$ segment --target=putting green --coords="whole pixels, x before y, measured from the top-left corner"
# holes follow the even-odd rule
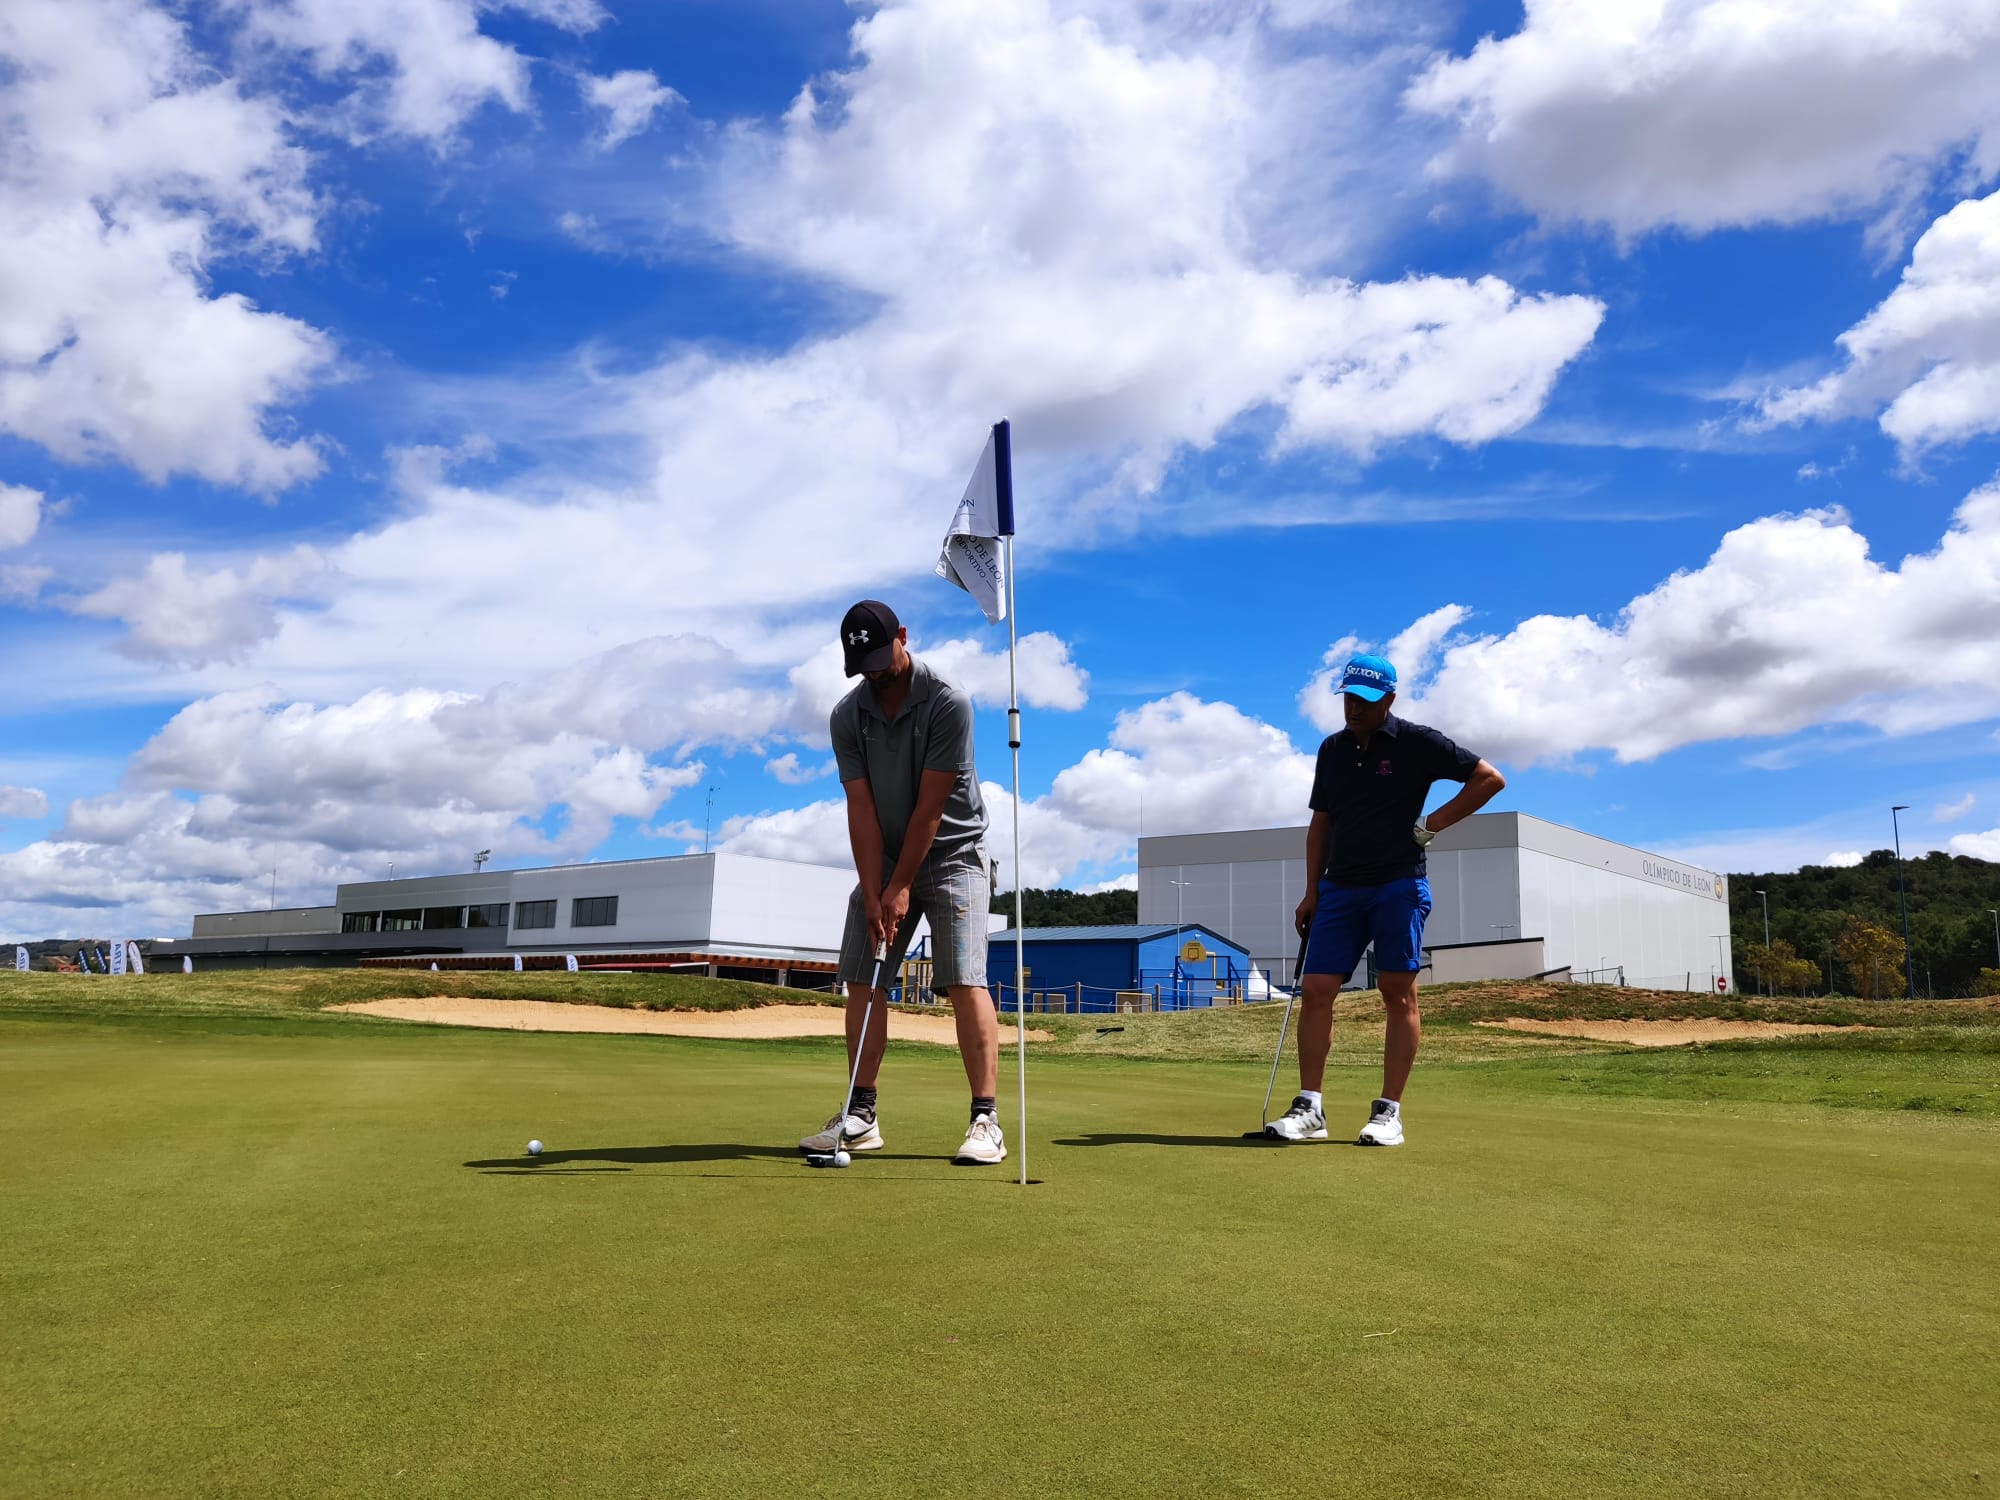
[[[896,1048],[883,1081],[885,1151],[842,1173],[805,1170],[790,1145],[838,1100],[836,1046],[442,1031],[360,1019],[232,1017],[85,1020],[14,1016],[0,1030],[0,1495],[1252,1496],[1989,1494],[2000,1481],[2000,1134],[1990,1117],[1649,1097],[1615,1056],[1565,1059],[1565,1069],[1608,1068],[1619,1095],[1559,1090],[1526,1065],[1422,1067],[1402,1151],[1244,1144],[1265,1080],[1258,1065],[1032,1058],[1031,1186],[943,1161],[963,1127],[963,1078],[949,1053]],[[1374,1075],[1347,1068],[1329,1083],[1336,1127],[1360,1123]],[[1011,1060],[1001,1096],[1013,1127]]]

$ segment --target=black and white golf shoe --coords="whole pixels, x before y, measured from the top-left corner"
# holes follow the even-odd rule
[[[876,1120],[853,1114],[843,1116],[838,1113],[827,1121],[822,1130],[801,1139],[798,1144],[801,1151],[809,1155],[826,1155],[842,1149],[852,1152],[881,1150],[884,1144]]]
[[[1378,1097],[1371,1107],[1371,1116],[1358,1133],[1357,1144],[1362,1146],[1393,1147],[1403,1145],[1404,1139],[1399,1103]]]
[[[1296,1098],[1283,1116],[1265,1125],[1265,1138],[1289,1142],[1323,1141],[1329,1138],[1323,1109],[1301,1096]]]

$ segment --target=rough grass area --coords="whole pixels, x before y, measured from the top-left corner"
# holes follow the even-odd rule
[[[727,1010],[777,1003],[832,1003],[827,993],[747,982],[668,973],[464,972],[298,968],[181,973],[172,971],[122,977],[0,972],[0,1014],[36,1012],[112,1015],[314,1012],[331,1005],[391,997],[444,995],[567,1002],[650,1009]]]
[[[949,1053],[896,1048],[882,1084],[886,1150],[841,1173],[807,1170],[791,1148],[839,1094],[837,1042],[751,1043],[450,1031],[304,1013],[159,1013],[104,1024],[67,1015],[0,1017],[0,1494],[28,1496],[896,1496],[1145,1497],[1381,1493],[1404,1497],[1986,1495],[2000,1474],[2000,1428],[1992,1421],[2000,1317],[2000,1129],[1980,1119],[1545,1088],[1565,1069],[1616,1080],[1662,1059],[1611,1054],[1420,1067],[1402,1151],[1245,1144],[1265,1066],[1048,1057],[1031,1062],[1032,1129],[1006,1116],[1039,1184],[944,1162],[963,1125],[964,1078]],[[1789,1045],[1687,1052],[1718,1076],[1759,1079],[1769,1059],[1818,1056],[1919,1078],[1937,1055],[1991,1059],[1959,1034],[1884,1050]],[[1373,1067],[1344,1067],[1328,1080],[1337,1122],[1359,1124]]]

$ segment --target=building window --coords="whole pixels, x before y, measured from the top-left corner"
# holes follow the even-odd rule
[[[382,913],[378,912],[353,912],[342,915],[342,931],[346,933],[367,933],[380,931]]]
[[[473,928],[503,928],[507,927],[508,908],[506,903],[469,906],[466,910],[466,926]]]
[[[555,928],[556,900],[518,902],[515,908],[515,930]]]
[[[424,930],[458,929],[465,925],[463,908],[457,906],[424,909],[422,926]]]
[[[618,899],[615,895],[589,898],[576,898],[573,903],[572,926],[578,927],[616,926]]]
[[[422,909],[385,910],[381,915],[380,931],[405,931],[420,930],[422,926],[423,913]]]

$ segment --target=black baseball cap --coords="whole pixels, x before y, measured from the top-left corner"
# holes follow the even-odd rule
[[[876,600],[864,600],[855,604],[846,612],[841,623],[840,635],[845,655],[845,672],[847,676],[890,670],[894,661],[893,642],[901,627],[895,613],[888,604]]]

